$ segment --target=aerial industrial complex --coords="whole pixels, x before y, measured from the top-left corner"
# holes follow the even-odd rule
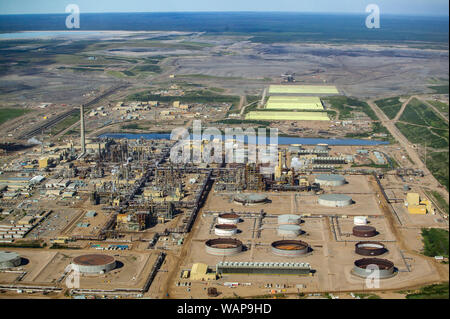
[[[448,283],[448,255],[428,243],[427,231],[443,232],[448,237],[448,191],[439,174],[431,171],[427,146],[410,142],[401,131],[401,125],[410,125],[415,130],[426,127],[434,138],[448,141],[448,113],[446,119],[447,129],[432,127],[438,122],[434,118],[425,124],[407,123],[413,96],[400,96],[396,105],[349,95],[349,85],[341,85],[338,70],[329,74],[315,65],[294,79],[294,74],[267,77],[263,70],[251,79],[179,71],[203,66],[204,55],[214,59],[214,66],[243,52],[248,59],[243,65],[264,54],[270,55],[264,65],[274,60],[285,63],[263,45],[244,40],[236,47],[215,37],[206,39],[200,33],[156,33],[150,35],[136,34],[132,40],[145,42],[147,46],[136,48],[88,45],[84,53],[71,57],[84,65],[72,68],[88,68],[91,62],[104,67],[102,76],[116,78],[83,92],[83,103],[33,103],[29,113],[0,125],[2,136],[0,159],[0,298],[23,296],[31,298],[174,298],[179,299],[226,298],[360,298],[365,295],[400,298],[426,285]],[[256,131],[278,129],[277,142],[257,136],[259,144],[252,143]],[[58,55],[58,64],[51,69],[68,73],[68,62]],[[344,64],[346,58],[333,51],[319,54]],[[423,101],[448,101],[448,94],[430,94]],[[154,36],[165,45],[162,49],[140,37]],[[376,268],[380,285],[366,286]],[[429,118],[442,114],[430,106],[428,113],[415,112]],[[122,63],[131,63],[133,72],[121,68]],[[386,109],[398,111],[389,118]],[[235,129],[231,135],[223,134],[228,128]],[[281,45],[276,50],[291,52]],[[384,79],[376,70],[374,77]],[[202,136],[197,136],[199,122]]]

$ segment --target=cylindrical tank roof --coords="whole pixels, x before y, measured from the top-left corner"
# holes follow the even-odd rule
[[[355,244],[355,252],[360,255],[367,256],[376,256],[384,254],[387,250],[384,245],[380,242],[368,241],[362,241]]]
[[[352,232],[354,236],[361,237],[372,237],[377,235],[378,233],[375,227],[369,226],[354,226]]]
[[[279,215],[277,221],[278,219],[278,224],[282,225],[283,224],[298,224],[301,222],[301,218],[299,215],[289,214],[282,214],[284,215]]]
[[[0,251],[0,269],[10,268],[20,266],[21,262],[21,258],[20,255],[14,252],[4,251]]]
[[[327,183],[338,184],[340,185],[345,184],[346,181],[344,176],[340,175],[330,174],[322,174],[316,176],[315,181],[317,183],[325,184]]]
[[[299,225],[287,224],[283,224],[278,226],[277,233],[279,236],[288,237],[295,237],[301,234],[301,228]]]
[[[392,277],[395,273],[395,269],[394,264],[390,261],[385,259],[375,258],[365,258],[354,261],[353,273],[361,277],[366,278],[371,275],[372,275],[375,270],[377,271],[378,278],[383,279]]]
[[[331,207],[339,207],[348,206],[352,204],[352,199],[350,196],[343,194],[326,194],[319,196],[319,197],[318,201],[320,205]]]

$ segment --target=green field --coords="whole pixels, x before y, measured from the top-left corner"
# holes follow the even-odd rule
[[[402,115],[399,120],[405,122],[418,125],[427,126],[439,129],[448,129],[448,124],[436,113],[432,109],[422,102],[414,98],[410,102],[406,107]]]
[[[326,86],[304,85],[271,85],[269,88],[269,94],[339,94],[339,92],[335,86]]]
[[[434,177],[444,186],[449,190],[449,172],[448,168],[449,162],[449,155],[448,150],[444,152],[429,152],[427,155],[427,164],[426,162],[428,168],[431,172]]]
[[[435,107],[441,112],[444,114],[448,115],[449,113],[449,105],[443,102],[434,100],[428,100],[427,102],[431,104]]]
[[[252,111],[246,114],[246,120],[267,120],[271,121],[284,120],[294,120],[299,121],[303,120],[310,121],[328,121],[330,120],[326,112],[293,112],[285,111],[281,112],[273,111]]]
[[[339,114],[339,120],[350,119],[354,117],[352,112],[362,112],[366,114],[369,118],[376,121],[379,120],[376,115],[367,103],[356,99],[344,96],[335,96],[331,97],[327,97],[322,99],[322,100],[330,104],[332,109],[338,110]]]
[[[440,136],[441,134],[436,135],[432,133],[436,130],[433,131],[425,127],[408,124],[397,122],[395,125],[401,132],[411,143],[418,144],[429,147],[438,149],[443,148],[448,148],[448,140]]]
[[[406,299],[449,299],[449,282],[441,284],[436,284],[428,286],[423,287],[419,290],[415,292],[410,293],[406,295]]]
[[[423,250],[423,254],[430,257],[441,256],[448,257],[449,251],[449,233],[446,229],[429,228],[431,229],[422,228],[422,233],[424,247]]]
[[[429,86],[429,88],[433,90],[435,94],[449,94],[449,85],[447,84],[445,85],[441,85]]]
[[[383,99],[375,101],[375,103],[386,115],[389,119],[393,119],[397,114],[400,110],[402,105],[402,102],[400,102],[399,97],[393,97],[391,98]]]
[[[31,111],[26,109],[4,108],[6,109],[0,109],[0,125],[8,121],[17,117],[19,117]]]

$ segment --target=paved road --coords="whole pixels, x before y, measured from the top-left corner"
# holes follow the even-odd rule
[[[448,197],[448,192],[444,190],[440,187],[440,184],[434,177],[422,161],[417,152],[413,147],[413,144],[409,142],[403,134],[399,131],[395,125],[395,121],[390,120],[379,107],[375,104],[373,100],[366,101],[372,109],[376,114],[382,123],[389,131],[392,135],[406,151],[408,155],[415,164],[415,168],[423,170],[427,179],[431,183],[430,187],[438,189],[444,195]]]

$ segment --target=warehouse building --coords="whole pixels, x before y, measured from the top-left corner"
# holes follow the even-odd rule
[[[218,275],[227,274],[256,274],[279,275],[309,275],[311,272],[311,267],[309,263],[292,263],[284,262],[286,263],[272,262],[219,262],[216,266],[216,271]]]
[[[282,111],[278,112],[274,111],[252,111],[247,114],[245,119],[250,120],[270,120],[277,121],[275,120],[298,121],[330,121],[327,112],[296,112]]]

